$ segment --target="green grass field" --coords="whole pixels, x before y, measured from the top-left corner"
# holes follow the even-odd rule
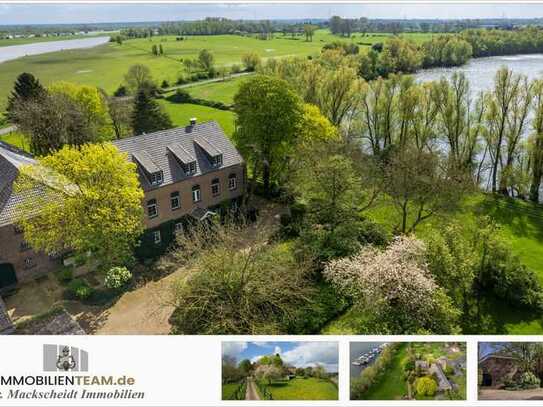
[[[280,381],[274,382],[270,385],[267,385],[268,389],[271,393],[274,400],[338,400],[338,389],[334,384],[328,381],[311,377],[307,378],[297,377],[288,381]]]
[[[230,383],[226,384],[222,384],[222,400],[230,400],[238,388],[239,387],[239,383]]]
[[[192,97],[208,100],[221,102],[231,106],[234,96],[237,92],[239,87],[247,77],[239,77],[233,79],[201,85],[192,86],[186,89]]]
[[[356,33],[349,39],[337,37],[324,30],[317,30],[312,42],[306,42],[303,37],[284,37],[281,33],[270,40],[260,40],[253,36],[224,35],[210,36],[188,36],[186,40],[176,41],[174,36],[165,36],[142,39],[127,40],[121,45],[110,43],[92,48],[76,50],[69,50],[21,58],[0,64],[0,112],[5,105],[6,98],[12,88],[15,79],[21,72],[31,72],[47,85],[54,81],[63,80],[97,86],[112,93],[123,81],[124,76],[130,66],[137,63],[147,65],[157,81],[167,80],[174,84],[184,68],[179,59],[196,57],[201,49],[206,48],[213,53],[217,66],[228,66],[241,63],[241,56],[250,50],[258,53],[262,58],[281,57],[293,55],[305,56],[318,53],[326,42],[338,40],[369,44],[384,41],[389,34],[368,34],[363,37]],[[151,54],[151,46],[161,43],[166,55],[158,57]],[[429,38],[430,34],[404,34],[418,43]]]
[[[204,122],[214,120],[219,123],[226,134],[230,136],[234,133],[234,113],[230,111],[219,110],[205,106],[190,104],[179,104],[161,100],[160,103],[169,115],[175,127],[188,125],[190,118],[195,117],[197,118],[198,122]]]
[[[383,373],[378,382],[369,389],[365,396],[365,399],[370,400],[398,400],[407,394],[407,384],[403,377],[403,364],[407,357],[407,343],[402,343],[393,357],[389,368]]]

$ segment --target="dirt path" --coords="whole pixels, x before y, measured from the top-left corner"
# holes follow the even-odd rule
[[[113,305],[109,308],[105,309],[98,307],[92,308],[76,303],[65,306],[68,310],[78,321],[88,334],[133,334],[148,335],[169,334],[171,326],[168,320],[174,309],[168,303],[169,292],[172,282],[182,275],[182,270],[179,270],[157,281],[151,281],[141,287],[126,293]]]
[[[253,378],[247,378],[247,382],[246,395],[245,400],[260,400],[256,387],[256,385]]]
[[[543,400],[543,389],[539,388],[538,389],[528,390],[520,390],[514,391],[494,389],[484,389],[480,390],[479,395],[479,400]]]

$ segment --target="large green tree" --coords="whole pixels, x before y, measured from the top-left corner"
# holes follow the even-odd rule
[[[262,172],[265,192],[270,193],[270,182],[276,178],[280,169],[287,170],[284,166],[286,158],[294,143],[303,115],[303,109],[301,100],[287,82],[279,79],[262,75],[258,75],[248,80],[243,82],[234,98],[234,109],[237,115],[236,128],[234,139],[238,147],[244,156],[254,167],[252,177],[256,178]]]
[[[77,148],[66,146],[54,154],[41,158],[37,165],[24,166],[14,188],[18,191],[40,190],[41,194],[33,194],[33,199],[20,204],[18,222],[23,231],[25,240],[35,249],[49,253],[60,253],[69,251],[85,259],[88,254],[105,269],[115,265],[123,264],[131,259],[134,246],[143,230],[143,210],[141,204],[143,193],[140,187],[135,165],[129,161],[112,144],[88,144]]]
[[[16,123],[17,121],[17,117],[15,113],[16,106],[27,101],[38,99],[46,94],[45,90],[37,78],[36,78],[30,73],[24,72],[18,76],[15,82],[14,87],[8,99],[8,103],[6,111],[6,115],[9,121]]]
[[[136,135],[144,133],[148,133],[173,127],[173,125],[167,113],[162,108],[154,98],[150,95],[148,91],[144,89],[140,89],[136,96],[132,113],[132,120],[131,125],[133,130]]]

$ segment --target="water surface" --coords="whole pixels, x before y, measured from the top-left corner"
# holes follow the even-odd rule
[[[57,41],[39,42],[35,43],[0,47],[0,63],[26,56],[35,55],[65,50],[88,48],[93,47],[107,43],[111,38],[108,36],[102,36],[98,37]]]

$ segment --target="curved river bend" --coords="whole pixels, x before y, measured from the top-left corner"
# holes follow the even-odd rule
[[[57,51],[77,49],[89,48],[104,44],[110,41],[110,36],[99,36],[101,37],[96,37],[80,39],[67,40],[44,42],[0,47],[0,63],[26,56],[43,54]]]

